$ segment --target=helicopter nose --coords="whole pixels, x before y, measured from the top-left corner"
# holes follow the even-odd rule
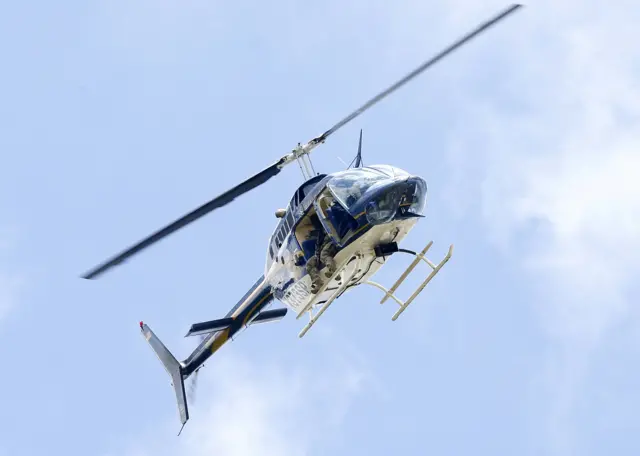
[[[426,204],[427,194],[427,185],[425,180],[416,176],[414,176],[407,179],[408,190],[401,204],[401,208],[406,208],[403,212],[413,215],[419,216],[423,215]]]
[[[365,212],[368,223],[372,225],[377,225],[387,223],[394,219],[397,213],[404,195],[409,187],[406,179],[401,179],[386,186],[384,190],[377,193],[365,206]]]

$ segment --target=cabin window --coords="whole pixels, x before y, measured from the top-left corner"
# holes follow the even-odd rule
[[[314,235],[312,233],[320,228],[313,222],[312,218],[317,218],[315,213],[315,209],[312,205],[308,213],[301,217],[293,233],[298,243],[302,247],[305,241],[312,240],[315,246],[315,238],[318,234]]]
[[[292,211],[291,213],[290,211],[287,217],[287,221],[288,227],[287,226],[288,231],[290,231],[294,224],[294,219]]]

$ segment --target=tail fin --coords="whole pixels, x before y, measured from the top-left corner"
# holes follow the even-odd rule
[[[140,321],[140,327],[143,335],[150,345],[160,360],[171,377],[173,386],[175,393],[181,422],[183,428],[189,418],[186,394],[184,384],[183,370],[182,366],[160,340],[146,324]]]

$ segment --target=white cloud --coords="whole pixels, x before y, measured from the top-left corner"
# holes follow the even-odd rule
[[[640,262],[635,254],[640,248],[640,95],[640,49],[633,40],[640,9],[632,1],[614,3],[539,0],[527,6],[465,49],[434,71],[442,90],[447,93],[449,116],[457,122],[451,129],[447,153],[452,178],[448,192],[454,213],[459,216],[480,215],[488,235],[499,248],[533,275],[539,295],[545,327],[558,338],[587,344],[594,343],[619,322],[632,304],[626,289],[640,270]],[[428,36],[437,36],[442,46],[507,5],[501,1],[471,2],[463,0],[431,5],[408,0],[388,7],[390,39],[402,55],[408,47],[412,56],[403,58],[402,65],[425,58],[425,48],[405,44],[425,41],[425,24],[430,24]],[[434,15],[442,19],[433,23]]]
[[[640,8],[632,5],[566,1],[538,3],[527,9],[514,44],[499,48],[502,88],[491,88],[494,100],[475,88],[457,94],[463,102],[461,127],[457,128],[449,159],[454,169],[454,200],[459,216],[477,210],[495,244],[532,278],[532,287],[544,327],[556,342],[541,376],[549,406],[546,418],[550,449],[554,454],[574,454],[586,436],[576,430],[575,404],[585,396],[594,347],[637,313],[637,299],[631,290],[640,271],[640,140],[640,50],[632,39],[640,13]]]
[[[516,76],[523,87],[521,96],[531,108],[528,113],[520,115],[501,113],[495,108],[486,122],[491,132],[489,147],[496,149],[488,154],[490,164],[483,184],[485,220],[489,228],[501,234],[528,236],[535,246],[523,254],[524,265],[546,282],[546,297],[554,298],[552,305],[544,308],[549,328],[554,334],[594,342],[617,322],[631,302],[625,295],[626,287],[640,270],[640,263],[634,253],[640,246],[640,139],[640,69],[633,71],[629,64],[640,57],[640,51],[625,43],[634,24],[633,15],[620,6],[600,16],[567,9],[566,5],[557,9],[556,24],[560,26],[555,32],[548,32],[555,49],[550,52],[548,46],[538,46],[533,41],[523,48],[513,49],[511,65],[529,70],[534,62],[548,62],[553,68],[553,82],[543,86],[535,73],[521,73]],[[539,229],[524,231],[533,224],[537,224]],[[528,95],[528,87],[533,87],[532,95]],[[480,128],[487,126],[480,120]]]
[[[176,454],[191,456],[222,454],[233,456],[303,456],[310,453],[311,448],[321,448],[329,435],[333,441],[352,401],[361,390],[367,377],[359,360],[351,355],[336,355],[330,359],[323,357],[307,368],[300,368],[298,361],[294,366],[288,367],[252,361],[222,352],[202,372],[190,419],[181,437],[176,440],[175,433],[179,427],[177,416],[169,423],[153,430],[154,439],[146,438],[144,448],[130,447],[125,454],[133,456]],[[155,441],[155,445],[149,446],[149,441]]]

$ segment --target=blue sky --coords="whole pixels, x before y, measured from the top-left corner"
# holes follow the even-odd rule
[[[624,455],[638,454],[638,296],[640,232],[640,163],[637,133],[640,122],[639,52],[632,39],[640,11],[632,2],[536,2],[345,128],[313,154],[319,171],[338,170],[355,155],[359,127],[364,129],[364,163],[390,163],[427,178],[429,186],[428,216],[408,237],[406,245],[417,249],[433,238],[435,258],[455,243],[454,257],[419,300],[394,323],[392,306],[379,306],[377,290],[359,290],[343,297],[301,341],[296,336],[302,325],[293,318],[245,332],[208,362],[201,374],[190,423],[178,440],[178,420],[168,377],[139,334],[138,321],[144,319],[180,358],[188,354],[195,342],[182,337],[191,323],[223,316],[262,272],[268,237],[276,224],[273,211],[285,204],[302,179],[294,166],[274,180],[95,282],[78,279],[86,269],[276,160],[298,143],[314,137],[377,92],[504,5],[496,1],[398,2],[254,2],[107,0],[88,2],[6,4],[0,17],[0,126],[0,354],[7,367],[1,377],[0,455],[225,455],[414,454]],[[407,263],[398,257],[377,275],[378,282],[391,283]]]

